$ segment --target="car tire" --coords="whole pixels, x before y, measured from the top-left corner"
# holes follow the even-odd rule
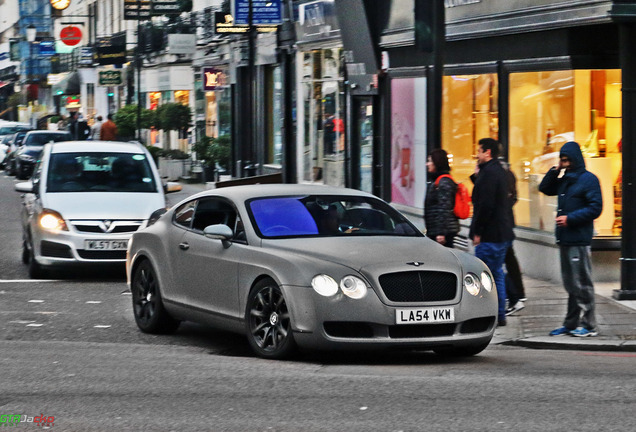
[[[48,273],[44,266],[41,265],[35,260],[33,250],[33,245],[31,245],[31,251],[29,252],[28,269],[29,277],[32,279],[47,279]]]
[[[261,357],[269,359],[278,359],[289,358],[296,350],[296,344],[292,333],[290,314],[282,291],[274,281],[268,278],[260,281],[254,286],[248,297],[245,316],[246,334],[251,348]]]
[[[140,330],[145,333],[158,334],[164,334],[176,331],[181,322],[172,318],[164,308],[157,275],[150,261],[145,260],[136,267],[131,280],[133,311],[135,320]]]
[[[449,347],[434,349],[435,353],[441,356],[448,357],[468,357],[473,356],[478,354],[487,348],[490,342],[491,341],[477,345],[468,346],[460,347]]]

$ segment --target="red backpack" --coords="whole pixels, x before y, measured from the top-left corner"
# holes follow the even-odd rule
[[[454,213],[457,218],[462,219],[467,219],[470,215],[470,207],[471,199],[466,186],[461,183],[456,183],[457,187],[455,198],[454,209]],[[435,186],[438,186],[439,182],[442,178],[447,177],[454,182],[453,178],[447,174],[443,174],[438,177],[435,182]]]

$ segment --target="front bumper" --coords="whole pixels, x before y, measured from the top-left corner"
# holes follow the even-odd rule
[[[371,288],[365,298],[357,300],[351,299],[340,293],[332,297],[322,297],[309,287],[283,287],[292,315],[292,326],[296,342],[302,347],[316,349],[345,349],[386,348],[395,347],[429,349],[448,347],[462,347],[480,345],[492,339],[497,324],[497,293],[485,293],[477,298],[463,292],[459,302],[441,302],[417,304],[386,305]],[[396,310],[426,307],[451,307],[455,310],[453,322],[414,324],[396,324]]]
[[[132,233],[114,235],[108,234],[77,233],[64,231],[55,233],[42,232],[33,243],[35,260],[41,265],[56,266],[86,263],[125,263],[127,247],[123,248],[124,244],[127,245]],[[100,242],[102,243],[92,243],[98,248],[94,249],[86,249],[86,241]],[[120,247],[116,250],[108,249],[112,244]]]

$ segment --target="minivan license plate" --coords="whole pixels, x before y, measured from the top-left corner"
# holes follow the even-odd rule
[[[128,240],[85,240],[85,250],[126,250],[128,245]]]
[[[401,309],[396,309],[396,324],[414,324],[429,323],[450,322],[454,322],[454,308],[450,307],[433,307],[429,308]]]

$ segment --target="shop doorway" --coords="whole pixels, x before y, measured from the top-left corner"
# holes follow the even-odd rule
[[[373,162],[374,158],[374,109],[372,97],[354,97],[352,109],[354,123],[352,131],[352,186],[357,189],[370,193],[374,192],[373,188],[375,179],[374,178]]]

